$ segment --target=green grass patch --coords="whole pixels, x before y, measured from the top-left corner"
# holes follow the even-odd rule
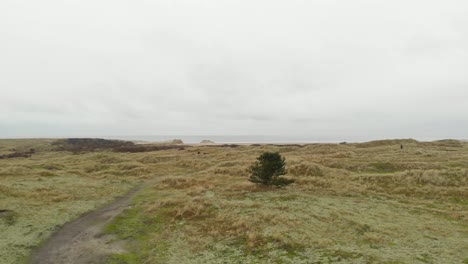
[[[451,202],[459,204],[464,206],[468,206],[468,199],[461,198],[459,197],[453,196],[448,199],[451,201]]]
[[[338,249],[339,250],[328,251],[321,254],[322,259],[328,263],[335,263],[345,261],[347,263],[350,261],[356,260],[364,257],[364,255],[360,253],[356,252],[352,252]]]
[[[396,164],[388,162],[377,162],[369,164],[369,169],[374,172],[385,173],[390,173],[395,172],[399,170],[399,168]]]
[[[150,214],[146,213],[137,205],[139,200],[143,197],[148,198],[147,194],[134,199],[134,207],[126,210],[120,215],[115,218],[113,222],[108,225],[105,229],[105,233],[115,235],[119,238],[128,242],[128,253],[112,255],[107,262],[110,264],[125,264],[152,263],[164,263],[168,246],[167,240],[162,237],[163,229],[168,220],[164,214]]]
[[[134,254],[117,254],[112,256],[111,256],[107,262],[109,264],[124,264],[135,263],[139,263],[140,259]]]
[[[429,254],[425,253],[421,254],[421,255],[416,257],[416,261],[417,260],[424,263],[434,263],[432,258]]]
[[[8,212],[7,212],[0,214],[0,220],[2,220],[6,226],[12,226],[16,224],[18,218],[18,214],[15,212],[10,211]]]

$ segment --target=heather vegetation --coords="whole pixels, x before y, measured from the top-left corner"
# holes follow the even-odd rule
[[[127,152],[131,153],[144,152],[173,149],[183,150],[185,148],[179,144],[183,144],[182,140],[175,140],[171,142],[164,144],[136,144],[132,142],[128,141],[116,140],[110,140],[95,138],[72,138],[68,139],[55,140],[52,144],[54,146],[54,150],[59,151],[66,151],[75,153],[82,153],[95,151],[100,150],[109,150],[115,152]]]
[[[163,148],[141,152],[115,152],[113,148],[57,149],[57,140],[0,140],[0,155],[36,150],[31,156],[0,159],[0,249],[1,263],[18,263],[55,230],[65,223],[85,212],[103,205],[141,182],[145,182],[145,186],[137,195],[128,209],[106,228],[106,232],[125,242],[126,252],[108,257],[108,263],[463,263],[468,261],[468,143],[451,140],[432,142],[420,142],[413,140],[388,140],[363,143],[290,145],[228,145],[186,146],[182,148]],[[276,153],[285,158],[286,177],[295,181],[284,188],[274,188],[250,182],[252,163],[265,152]],[[148,148],[164,146],[147,144]]]

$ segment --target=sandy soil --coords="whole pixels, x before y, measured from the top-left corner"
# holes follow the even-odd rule
[[[38,249],[33,253],[28,262],[32,264],[48,264],[53,263],[68,264],[66,263],[80,264],[103,263],[108,256],[112,254],[124,253],[125,251],[123,242],[116,239],[114,236],[103,234],[104,227],[109,223],[127,207],[131,199],[134,195],[142,187],[137,187],[125,195],[119,198],[106,207],[100,209],[86,214],[72,222],[66,224]]]

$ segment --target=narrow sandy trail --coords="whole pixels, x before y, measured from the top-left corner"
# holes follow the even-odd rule
[[[109,223],[127,207],[132,197],[143,187],[141,186],[133,189],[125,195],[115,200],[108,206],[86,214],[75,220],[66,224],[33,253],[28,262],[31,264],[66,264],[70,263],[77,264],[95,264],[102,263],[109,255],[124,252],[123,244],[112,236],[103,234],[104,227]]]

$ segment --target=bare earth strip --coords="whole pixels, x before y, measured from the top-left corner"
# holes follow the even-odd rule
[[[135,194],[142,187],[136,187],[124,196],[117,199],[109,205],[98,210],[88,213],[77,219],[66,224],[56,233],[41,247],[32,254],[29,263],[34,264],[66,263],[81,264],[102,263],[110,254],[124,253],[123,244],[110,235],[103,234],[104,227],[109,223],[125,209]]]

